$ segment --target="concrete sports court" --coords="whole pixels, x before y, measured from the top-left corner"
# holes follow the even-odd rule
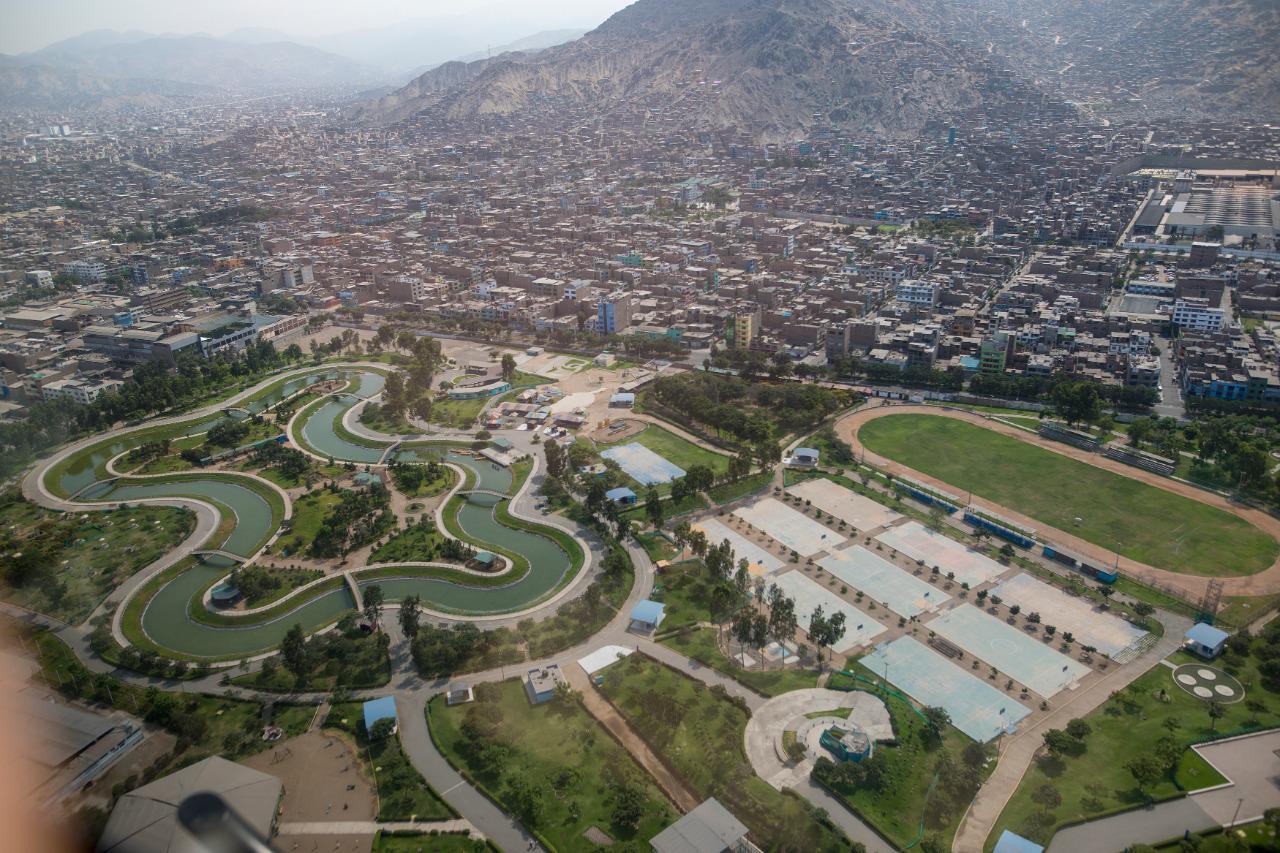
[[[862,547],[856,546],[833,552],[816,562],[827,571],[847,584],[886,606],[896,614],[908,618],[924,612],[931,612],[950,599],[950,595],[918,577],[901,569]]]
[[[858,530],[866,531],[885,526],[900,518],[899,514],[876,502],[825,478],[814,478],[789,487],[785,490],[794,496],[810,501],[813,506],[848,523]]]
[[[727,539],[735,555],[735,572],[736,561],[745,558],[750,562],[749,572],[755,576],[773,573],[785,565],[782,559],[773,555],[714,518],[708,518],[691,525],[706,534],[708,544],[717,545]]]
[[[954,572],[956,584],[968,583],[972,587],[994,579],[1009,569],[994,560],[916,522],[912,521],[885,531],[877,536],[876,540],[905,554],[912,559],[922,560],[927,567],[939,566],[942,573]]]
[[[820,605],[827,617],[839,612],[844,613],[846,621],[844,638],[832,648],[835,652],[843,654],[856,647],[866,645],[886,630],[885,626],[799,571],[791,571],[775,578],[773,582],[789,597],[795,601],[795,611],[799,625],[807,635],[813,611]]]
[[[926,624],[929,630],[970,654],[994,667],[1002,674],[1024,684],[1039,695],[1048,698],[1080,680],[1091,669],[1054,650],[1052,646],[967,604],[962,604]]]
[[[1069,631],[1079,645],[1091,645],[1112,658],[1123,651],[1137,646],[1148,632],[1113,614],[1096,610],[1091,599],[1072,596],[1027,574],[1020,574],[1004,581],[991,591],[1009,604],[1018,604],[1024,613],[1036,612],[1041,614],[1044,623],[1056,626],[1059,632]]]
[[[790,550],[797,552],[802,557],[808,557],[820,551],[833,549],[845,541],[843,536],[772,497],[760,499],[754,504],[735,510],[733,514],[741,518]]]
[[[887,675],[887,680],[924,706],[945,708],[955,727],[976,741],[983,743],[1006,731],[1012,731],[1018,722],[1030,714],[1029,709],[986,681],[957,666],[912,637],[903,636],[873,651],[859,661],[878,676]]]
[[[664,484],[685,475],[685,471],[640,443],[634,442],[607,449],[601,452],[601,457],[617,462],[623,471],[642,485],[651,485]]]

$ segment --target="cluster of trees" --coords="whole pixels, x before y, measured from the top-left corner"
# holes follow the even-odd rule
[[[232,448],[236,447],[249,435],[251,427],[249,421],[226,417],[215,424],[206,432],[206,444],[214,446]],[[256,421],[261,422],[260,416]]]
[[[320,676],[334,677],[336,685],[351,686],[371,686],[379,681],[384,669],[389,639],[383,632],[371,637],[360,628],[356,614],[348,612],[339,620],[336,630],[306,637],[299,623],[294,623],[280,644],[279,663],[293,676],[298,689],[304,689],[311,679]],[[366,618],[375,625],[382,606],[381,588],[373,584],[365,590]],[[274,675],[277,660],[273,657],[264,660],[259,676],[268,683]],[[376,654],[370,654],[371,644],[376,648]]]
[[[310,572],[300,569],[282,569],[276,568],[268,569],[259,565],[241,566],[237,565],[232,571],[230,578],[231,585],[238,589],[245,600],[257,601],[284,590],[290,590],[320,574],[317,572]]]
[[[340,490],[333,482],[327,488],[341,495],[339,503],[330,510],[321,524],[309,548],[312,556],[323,558],[337,557],[368,544],[394,526],[395,517],[390,508],[389,492],[379,483],[362,488]]]
[[[170,439],[161,439],[163,440],[148,441],[130,451],[126,458],[128,462],[138,463],[145,462],[168,454],[172,443]]]
[[[446,470],[443,465],[434,459],[423,464],[393,463],[390,467],[391,474],[396,485],[401,491],[411,495],[416,494],[421,487],[434,482],[442,476]]]
[[[312,460],[303,452],[279,443],[272,442],[255,448],[252,457],[254,463],[264,468],[269,467],[277,471],[283,478],[293,481],[299,480],[312,470]]]
[[[122,421],[130,421],[192,403],[237,382],[255,378],[261,374],[302,357],[301,349],[294,344],[279,354],[269,342],[261,342],[256,346],[248,348],[242,356],[220,355],[207,359],[188,354],[180,356],[176,369],[170,369],[157,362],[138,364],[131,379],[123,384],[118,391],[104,394],[88,405],[80,405],[68,399],[38,401],[30,406],[27,418],[17,421],[0,421],[0,477],[12,474],[28,462],[32,455],[82,434],[104,430]]]
[[[661,377],[653,382],[648,393],[652,399],[688,423],[700,424],[753,449],[754,454],[762,464],[769,464],[778,460],[777,432],[812,428],[832,414],[853,402],[852,395],[813,385],[794,383],[753,383],[741,378],[703,372]]]
[[[964,374],[962,370],[956,369],[947,371],[939,370],[923,365],[910,366],[904,369],[900,369],[892,365],[865,362],[860,359],[852,357],[844,357],[835,361],[828,370],[828,374],[843,379],[853,379],[864,378],[873,382],[899,384],[909,386],[954,391],[961,390],[964,386]]]
[[[407,411],[424,420],[430,420],[433,408],[433,394],[432,383],[443,360],[439,341],[429,337],[419,338],[407,332],[399,332],[395,339],[398,346],[410,352],[410,360],[402,372],[393,372],[388,377],[383,392],[383,407],[389,421],[398,421]],[[377,341],[390,340],[392,333],[391,327],[383,326],[378,331]]]
[[[188,216],[179,216],[165,223],[154,220],[150,222],[137,221],[127,229],[118,229],[108,234],[109,239],[116,242],[147,243],[166,239],[170,237],[190,235],[205,227],[232,225],[268,221],[279,214],[275,209],[249,204],[236,204],[222,207]]]

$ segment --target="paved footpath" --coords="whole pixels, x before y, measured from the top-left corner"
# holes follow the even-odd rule
[[[1105,702],[1113,692],[1120,690],[1144,674],[1181,645],[1183,634],[1193,623],[1185,618],[1162,612],[1157,614],[1166,631],[1152,650],[1127,664],[1112,668],[1092,684],[1059,695],[1049,713],[1035,724],[1018,732],[1002,744],[996,769],[983,785],[965,815],[955,837],[952,849],[958,853],[970,853],[982,850],[1000,815],[1020,783],[1043,743],[1043,734],[1051,728],[1064,728],[1068,720],[1084,716]]]

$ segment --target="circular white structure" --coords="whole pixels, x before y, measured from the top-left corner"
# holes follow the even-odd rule
[[[1189,686],[1194,686],[1197,682],[1195,676],[1185,673],[1174,676],[1179,683]]]
[[[1233,697],[1236,695],[1236,691],[1228,685],[1224,684],[1219,684],[1214,686],[1214,691],[1219,695],[1225,697]]]
[[[1213,691],[1206,687],[1199,685],[1194,686],[1191,691],[1197,696],[1203,698],[1211,698],[1213,695]]]
[[[1196,675],[1203,680],[1208,681],[1213,681],[1217,679],[1217,673],[1213,670],[1205,668],[1201,668],[1197,670]]]
[[[1172,674],[1174,682],[1182,689],[1201,700],[1218,702],[1228,704],[1241,701],[1245,695],[1244,687],[1236,678],[1224,670],[1198,663],[1187,663],[1176,667]]]

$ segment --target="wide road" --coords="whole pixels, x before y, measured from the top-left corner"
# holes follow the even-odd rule
[[[875,401],[838,421],[834,427],[838,436],[852,448],[856,456],[889,473],[909,477],[941,489],[954,492],[957,487],[868,450],[858,437],[860,427],[872,420],[890,415],[911,414],[950,418],[966,422],[1208,505],[1235,515],[1280,541],[1280,520],[1265,512],[1237,504],[1220,495],[1183,482],[1148,472],[1092,452],[1043,438],[1035,434],[966,410],[924,405],[894,404],[887,401]],[[1053,528],[1012,508],[973,496],[970,502],[975,506],[1005,517],[1014,522],[1045,532],[1046,536],[1065,547],[1097,560],[1104,565],[1116,562],[1115,553],[1070,533]],[[1203,595],[1210,578],[1177,573],[1155,567],[1121,556],[1118,562],[1119,568],[1130,575],[1178,589],[1193,600]],[[1280,560],[1280,556],[1267,569],[1249,576],[1222,578],[1225,596],[1258,596],[1280,592]]]

